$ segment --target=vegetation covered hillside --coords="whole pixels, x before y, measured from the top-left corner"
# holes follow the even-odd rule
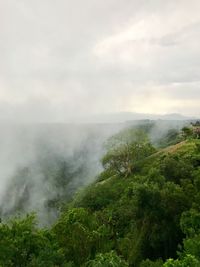
[[[43,229],[37,227],[35,216],[31,214],[24,218],[18,218],[8,222],[0,222],[0,266],[5,267],[83,267],[123,267],[127,266],[150,267],[178,267],[183,266],[196,267],[200,266],[200,140],[191,133],[187,135],[180,133],[168,135],[165,140],[160,140],[160,147],[154,147],[149,140],[147,135],[148,129],[140,127],[136,129],[127,129],[109,139],[106,145],[107,151],[102,160],[104,170],[99,176],[96,182],[78,192],[71,203],[66,204],[60,217],[51,228]]]

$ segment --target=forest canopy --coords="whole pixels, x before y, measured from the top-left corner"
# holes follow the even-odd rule
[[[7,221],[2,220],[0,224],[0,267],[6,267],[116,267],[134,266],[139,267],[179,267],[183,266],[196,267],[200,266],[200,141],[196,136],[179,134],[179,138],[171,133],[170,138],[176,137],[175,145],[154,147],[148,136],[148,132],[141,129],[130,128],[123,131],[109,139],[106,144],[106,151],[102,161],[104,169],[101,174],[97,177],[97,181],[76,193],[73,199],[67,202],[56,222],[48,228],[38,227],[36,214],[29,214],[24,217],[17,217]],[[58,182],[63,180],[58,177]],[[170,141],[168,136],[166,143]]]

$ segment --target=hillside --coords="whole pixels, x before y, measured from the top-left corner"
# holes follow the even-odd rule
[[[199,192],[200,186],[200,141],[192,136],[182,139],[176,144],[165,147],[154,147],[150,142],[146,133],[140,129],[126,129],[108,139],[106,146],[107,150],[102,160],[104,170],[92,184],[78,191],[72,202],[66,204],[60,217],[50,229],[39,229],[35,223],[35,215],[30,215],[21,219],[16,219],[8,223],[2,222],[0,226],[0,266],[5,267],[30,266],[34,267],[79,266],[101,267],[122,266],[159,267],[200,266],[200,196]]]
[[[170,257],[176,258],[178,246],[182,241],[185,236],[180,226],[181,217],[183,212],[191,208],[199,203],[194,203],[198,194],[198,190],[195,185],[200,178],[199,167],[199,141],[195,140],[189,140],[160,150],[136,165],[135,170],[128,178],[121,178],[115,175],[102,181],[103,177],[99,177],[101,181],[94,184],[87,188],[78,201],[75,201],[75,207],[82,207],[98,214],[100,217],[105,216],[103,222],[109,221],[109,225],[115,233],[116,248],[125,259],[129,262],[130,266],[139,266],[140,261],[147,258],[154,260],[159,258],[166,259]]]

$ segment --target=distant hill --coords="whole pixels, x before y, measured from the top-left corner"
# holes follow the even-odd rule
[[[175,121],[188,120],[193,120],[197,119],[193,117],[189,117],[179,114],[175,113],[169,114],[150,114],[131,112],[120,112],[118,113],[113,113],[103,114],[99,114],[94,116],[83,118],[83,122],[90,123],[120,123],[129,121],[140,120],[171,120]]]

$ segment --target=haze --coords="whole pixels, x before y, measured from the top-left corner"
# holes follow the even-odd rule
[[[137,112],[158,114],[179,113],[189,116],[200,116],[200,94],[200,19],[199,15],[200,5],[199,0],[171,0],[167,1],[155,0],[150,1],[134,0],[87,0],[83,1],[79,0],[60,0],[56,1],[48,0],[1,0],[0,9],[0,121],[38,122],[69,122],[88,116],[119,112]]]

